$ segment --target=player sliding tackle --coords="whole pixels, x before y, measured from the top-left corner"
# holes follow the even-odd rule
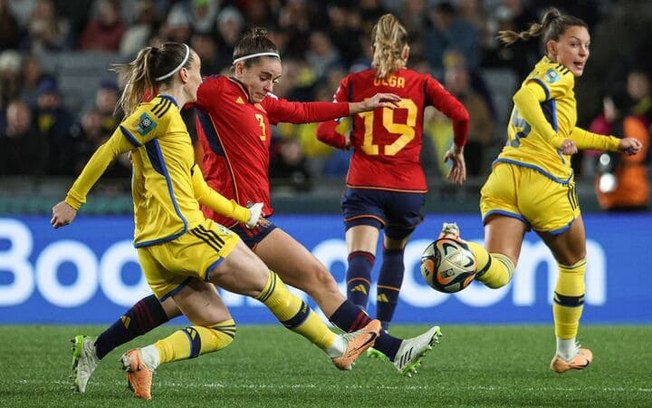
[[[234,231],[256,255],[286,283],[307,293],[331,322],[345,332],[354,332],[369,324],[371,320],[362,310],[344,297],[332,275],[312,253],[268,218],[273,214],[270,198],[269,164],[271,125],[280,122],[302,123],[323,121],[381,108],[392,109],[399,99],[394,94],[374,94],[363,101],[346,103],[316,102],[293,102],[275,96],[272,92],[283,71],[278,48],[267,36],[264,29],[254,28],[236,43],[233,53],[233,71],[231,76],[212,76],[204,78],[198,90],[195,105],[198,118],[197,129],[200,145],[195,151],[204,153],[195,160],[200,163],[208,185],[243,207],[252,202],[263,203],[262,213],[268,222],[260,223],[253,229],[248,228],[239,220],[234,221],[218,211],[203,206],[204,216]],[[99,361],[115,348],[167,322],[182,313],[170,297],[162,300],[151,294],[135,304],[95,339],[81,335],[76,337],[73,351],[75,388],[84,393],[88,381]],[[408,375],[414,372],[425,354],[437,340],[440,333],[439,327],[434,326],[423,334],[409,339],[399,339],[384,331],[373,347],[383,353],[398,372]]]
[[[121,358],[130,386],[138,398],[151,399],[152,372],[161,364],[195,357],[223,349],[233,341],[235,334],[235,322],[213,285],[262,301],[284,326],[305,337],[325,352],[339,369],[348,370],[358,355],[373,345],[379,334],[380,321],[374,320],[355,333],[340,335],[333,333],[311,309],[289,291],[279,277],[273,272],[230,230],[204,216],[200,209],[200,203],[219,209],[251,227],[262,225],[260,204],[249,210],[226,199],[208,187],[195,161],[192,143],[179,111],[183,105],[196,101],[198,88],[201,82],[200,57],[185,44],[167,42],[160,47],[147,47],[140,51],[135,60],[117,68],[128,79],[120,104],[127,116],[107,142],[100,146],[88,162],[63,201],[54,206],[51,224],[56,228],[71,224],[89,191],[111,162],[124,152],[131,152],[133,165],[132,192],[134,203],[135,234],[134,239],[141,267],[152,291],[159,300],[171,299],[193,324],[153,344],[126,352]],[[371,104],[383,105],[396,98],[380,95]],[[142,102],[145,93],[154,94],[159,93],[150,102]],[[84,354],[92,344],[82,342]]]

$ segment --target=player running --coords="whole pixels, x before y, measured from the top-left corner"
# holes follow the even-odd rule
[[[556,351],[549,368],[558,373],[583,369],[591,363],[593,356],[589,349],[580,347],[576,340],[584,302],[586,261],[586,235],[576,192],[570,157],[580,149],[619,151],[634,154],[642,147],[637,139],[598,135],[576,127],[577,113],[574,91],[575,79],[582,76],[589,56],[590,37],[587,24],[579,18],[562,14],[555,8],[546,11],[540,23],[534,23],[524,32],[500,31],[499,39],[506,44],[541,36],[545,49],[545,56],[539,61],[514,95],[514,105],[507,131],[508,135],[505,147],[494,162],[491,174],[481,190],[480,206],[485,227],[485,248],[472,242],[468,243],[477,260],[478,268],[476,279],[491,288],[500,288],[509,283],[519,256],[525,233],[531,229],[537,233],[552,252],[558,264],[559,273],[554,292],[553,312],[556,340]],[[454,224],[445,224],[441,236],[458,237],[460,232]]]
[[[393,14],[382,15],[372,30],[371,37],[373,52],[372,68],[347,76],[342,80],[334,98],[338,102],[350,102],[363,101],[378,92],[391,92],[400,96],[401,100],[396,109],[379,108],[353,116],[351,135],[343,135],[336,132],[337,121],[324,122],[318,126],[318,139],[337,148],[353,149],[342,202],[348,254],[347,285],[347,298],[366,310],[372,280],[371,276],[380,230],[384,228],[382,264],[378,278],[376,298],[377,316],[386,331],[394,313],[404,275],[404,251],[410,236],[423,218],[422,212],[427,191],[426,177],[420,161],[425,106],[433,106],[453,120],[454,144],[444,157],[445,161],[452,160],[452,167],[447,178],[460,185],[467,179],[463,151],[469,124],[469,115],[465,107],[430,75],[417,72],[406,67],[410,51],[407,32]]]

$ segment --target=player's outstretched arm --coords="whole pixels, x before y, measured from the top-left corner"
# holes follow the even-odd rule
[[[381,107],[396,108],[397,104],[401,99],[399,96],[391,93],[377,93],[372,97],[360,102],[353,102],[349,103],[349,109],[351,115],[356,114],[361,112],[370,111],[376,108]]]

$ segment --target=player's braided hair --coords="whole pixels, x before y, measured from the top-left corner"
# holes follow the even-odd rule
[[[509,30],[498,31],[497,39],[506,45],[510,45],[519,40],[526,41],[534,37],[542,36],[542,41],[544,45],[550,40],[558,41],[561,35],[570,27],[580,26],[588,29],[588,25],[581,19],[570,15],[562,14],[557,8],[548,8],[544,14],[540,23],[532,23],[526,31],[517,32]]]
[[[159,80],[157,78],[165,76],[177,68],[183,61],[188,50],[184,43],[167,42],[158,47],[146,47],[141,50],[133,61],[126,64],[114,64],[112,70],[121,75],[125,84],[125,88],[116,107],[116,111],[121,107],[127,116],[132,113],[141,102],[146,94],[155,95],[159,84],[171,82],[175,76],[171,75]],[[183,67],[188,68],[194,59],[191,51],[188,58]]]
[[[403,50],[407,44],[408,35],[406,30],[394,15],[390,14],[386,14],[381,17],[373,28],[371,34],[371,39],[374,50],[372,65],[376,71],[376,77],[380,79],[385,78],[390,74],[397,70],[405,67],[407,61],[402,56]]]
[[[279,54],[278,46],[267,37],[267,29],[260,27],[255,27],[251,29],[235,44],[233,52],[233,61],[234,60],[250,55],[269,52]],[[243,60],[245,67],[249,67],[255,61],[263,56]]]

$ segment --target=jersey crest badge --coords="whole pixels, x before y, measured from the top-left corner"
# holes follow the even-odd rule
[[[545,79],[548,83],[552,84],[560,80],[560,76],[558,72],[554,69],[550,68],[545,72],[544,77]]]
[[[144,136],[150,132],[155,128],[156,128],[157,124],[147,113],[143,113],[139,118],[139,122],[136,127],[136,129],[141,136]]]

